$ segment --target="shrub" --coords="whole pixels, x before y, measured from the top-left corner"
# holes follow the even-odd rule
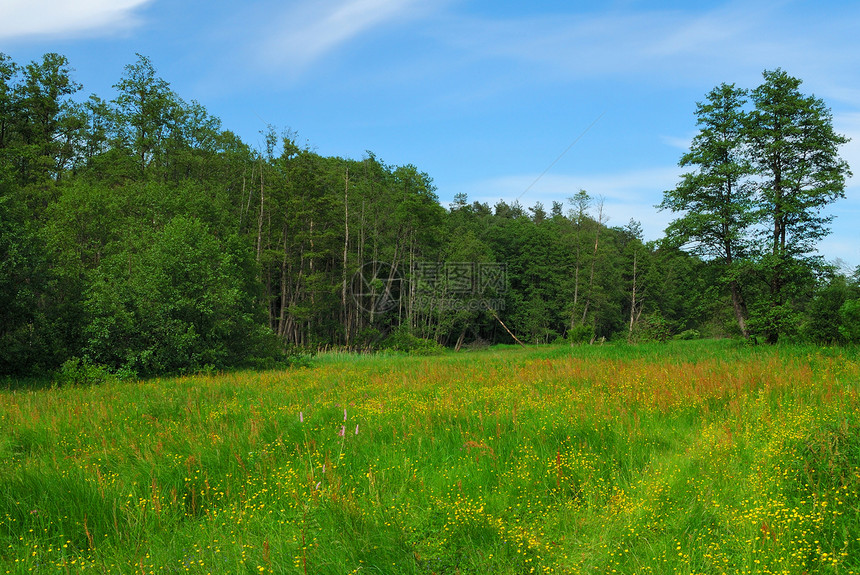
[[[64,385],[97,385],[105,382],[112,378],[111,374],[106,367],[90,363],[89,360],[73,357],[64,362],[56,376],[57,383]]]
[[[668,340],[671,334],[668,322],[665,319],[658,311],[643,317],[636,323],[630,336],[630,343],[637,343],[664,342]]]
[[[848,300],[840,307],[839,314],[841,324],[838,329],[840,334],[849,342],[854,343],[860,343],[860,299],[856,300]]]
[[[417,337],[410,333],[408,328],[401,326],[391,333],[388,337],[384,339],[379,347],[383,350],[399,351],[415,355],[430,355],[442,352],[442,346],[432,340]]]
[[[673,336],[673,339],[678,340],[691,340],[700,339],[701,335],[699,331],[694,329],[689,329]]]
[[[587,325],[578,325],[568,330],[567,334],[567,338],[571,344],[582,344],[591,342],[594,336],[594,332],[592,327]]]

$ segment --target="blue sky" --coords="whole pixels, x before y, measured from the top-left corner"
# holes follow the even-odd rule
[[[261,131],[269,124],[294,131],[320,153],[361,159],[369,149],[388,164],[413,164],[433,178],[444,206],[460,191],[479,201],[518,200],[525,206],[564,200],[582,188],[604,199],[610,225],[625,225],[631,217],[642,222],[647,239],[657,239],[673,215],[653,208],[682,172],[676,165],[695,133],[695,103],[722,81],[752,88],[760,82],[762,70],[780,67],[803,80],[802,91],[823,98],[833,112],[836,130],[854,140],[841,151],[858,176],[849,181],[845,198],[832,206],[834,233],[819,245],[823,256],[860,266],[860,33],[860,3],[821,1],[592,2],[449,0],[244,0],[0,0],[0,50],[22,64],[51,51],[67,55],[84,90],[110,100],[124,67],[140,53],[149,57],[160,74],[184,100],[197,100],[252,146],[262,146]]]

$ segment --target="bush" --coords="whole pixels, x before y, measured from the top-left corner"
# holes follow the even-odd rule
[[[440,353],[443,348],[434,341],[417,337],[410,333],[408,328],[401,326],[394,331],[386,338],[381,342],[380,349],[385,350],[398,351],[408,353],[412,355],[430,355]]]
[[[839,333],[850,343],[860,343],[860,299],[856,300],[848,300],[839,308],[839,316],[841,323],[838,329]]]
[[[630,339],[630,343],[640,343],[663,342],[667,341],[671,334],[668,322],[665,319],[659,312],[655,312],[642,317],[634,326]]]
[[[111,379],[112,375],[106,367],[90,363],[89,360],[74,357],[64,362],[56,376],[56,382],[61,385],[97,385],[105,382]]]
[[[98,363],[116,369],[126,368],[143,376],[171,373],[195,373],[205,370],[215,371],[246,365],[270,358],[274,362],[282,360],[276,337],[268,327],[261,326],[264,312],[257,304],[250,286],[255,281],[246,268],[252,267],[234,238],[221,239],[199,220],[177,216],[156,233],[147,247],[139,253],[125,252],[106,259],[92,275],[90,286],[84,296],[84,308],[86,315],[84,354]]]
[[[567,331],[567,338],[571,344],[579,344],[590,343],[594,336],[594,332],[592,326],[582,325],[578,325]]]
[[[673,336],[673,340],[693,340],[700,339],[701,335],[699,331],[694,329],[689,329]]]

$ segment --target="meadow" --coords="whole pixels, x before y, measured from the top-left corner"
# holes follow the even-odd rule
[[[0,572],[405,574],[748,573],[860,573],[860,365],[855,349],[744,346],[729,340],[630,346],[500,348],[428,357],[329,355],[316,357],[309,367],[281,371],[233,373],[0,392]]]

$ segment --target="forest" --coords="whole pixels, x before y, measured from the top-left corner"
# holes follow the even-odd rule
[[[277,365],[320,349],[428,351],[503,343],[548,344],[596,344],[607,341],[643,342],[732,336],[763,344],[804,341],[830,345],[860,342],[860,269],[850,272],[816,254],[816,242],[827,234],[832,204],[842,197],[849,170],[837,149],[848,140],[834,132],[829,110],[821,100],[800,92],[800,81],[779,70],[764,72],[761,86],[748,90],[723,83],[696,107],[700,131],[680,163],[690,170],[655,209],[670,210],[676,217],[660,241],[645,241],[639,221],[610,227],[601,198],[573,189],[568,201],[528,207],[499,200],[493,207],[459,194],[448,207],[441,206],[431,176],[412,165],[390,166],[370,151],[360,160],[320,155],[291,131],[270,127],[264,133],[265,149],[255,149],[223,126],[198,101],[184,102],[144,55],[126,67],[111,99],[83,95],[67,57],[49,52],[41,60],[21,65],[0,53],[0,376],[40,375],[83,364],[128,377]]]

